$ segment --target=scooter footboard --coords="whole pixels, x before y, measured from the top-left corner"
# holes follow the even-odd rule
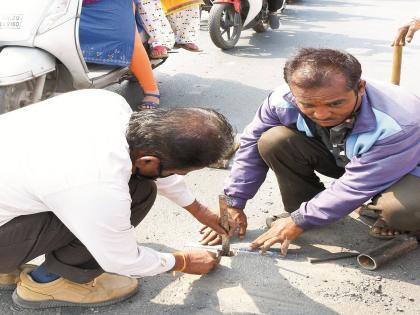
[[[25,47],[13,46],[3,48],[0,52],[0,86],[4,86],[21,83],[38,77],[55,70],[56,63],[54,57],[50,54],[37,48],[31,48]]]

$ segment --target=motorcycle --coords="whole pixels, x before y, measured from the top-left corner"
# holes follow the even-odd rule
[[[242,30],[249,29],[251,28],[258,33],[265,32],[268,28],[268,5],[267,0],[204,0],[203,10],[209,11],[209,32],[212,42],[218,47],[225,50],[233,48],[238,41]],[[284,0],[280,12],[285,8],[286,0]]]
[[[77,89],[94,88],[102,88],[126,79],[130,79],[130,74],[127,66],[102,65],[85,62],[79,40],[79,27],[83,0],[48,0],[26,1],[11,1],[1,0],[0,6],[0,114],[22,107],[49,97],[56,93],[61,93]],[[166,60],[152,60],[152,67],[156,67]],[[147,41],[146,34],[141,33],[143,42]]]

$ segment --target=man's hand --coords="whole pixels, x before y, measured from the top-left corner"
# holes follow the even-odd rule
[[[209,245],[211,246],[221,244],[222,240],[221,235],[220,235],[212,229],[207,226],[203,226],[200,230],[199,232],[203,235],[200,241],[199,241],[201,245]]]
[[[195,200],[192,204],[184,208],[188,211],[201,223],[207,227],[211,228],[216,234],[222,235],[226,235],[227,233],[220,224],[220,217],[215,213],[202,204]]]
[[[238,230],[238,235],[241,240],[245,237],[247,226],[247,217],[242,209],[232,208],[228,208],[229,220],[230,231],[229,232],[229,237],[232,237]],[[222,240],[220,234],[216,231],[208,226],[201,227],[200,233],[203,233],[203,236],[200,242],[203,245],[215,245],[220,244]]]
[[[281,254],[286,257],[289,244],[289,242],[295,239],[302,234],[304,230],[294,223],[291,217],[284,218],[279,219],[272,223],[271,227],[268,231],[264,233],[251,243],[251,248],[254,249],[260,248],[263,252],[267,250],[276,243],[281,243]]]
[[[229,221],[230,230],[229,232],[229,236],[233,236],[238,230],[238,235],[241,240],[245,237],[247,226],[247,217],[242,209],[228,207]]]
[[[197,251],[189,251],[177,252],[173,253],[176,261],[174,267],[171,269],[174,271],[181,271],[185,273],[201,275],[202,274],[206,274],[208,273],[217,266],[220,260],[215,253],[204,251]]]
[[[398,29],[398,32],[393,41],[392,46],[404,46],[406,40],[409,44],[411,42],[415,32],[419,30],[420,28],[420,19],[416,18],[415,18],[409,23],[404,25]]]

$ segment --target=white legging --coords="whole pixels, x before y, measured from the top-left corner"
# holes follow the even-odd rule
[[[197,43],[199,31],[200,31],[200,21],[199,6],[198,4],[187,8],[183,10],[174,12],[166,16],[163,11],[162,6],[159,0],[141,0],[139,3],[139,10],[145,30],[149,34],[149,38],[148,42],[151,47],[159,46],[161,45],[171,49],[174,45],[174,43],[182,44],[189,43]]]

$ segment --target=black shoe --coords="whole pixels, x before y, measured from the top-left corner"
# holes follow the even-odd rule
[[[271,29],[278,29],[280,25],[280,19],[277,13],[269,13],[268,16],[268,21]]]
[[[268,228],[271,228],[273,222],[279,219],[290,217],[290,213],[286,212],[285,212],[278,215],[274,215],[266,218],[266,224]]]

